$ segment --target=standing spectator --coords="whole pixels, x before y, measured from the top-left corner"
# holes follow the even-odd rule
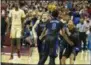
[[[87,47],[86,42],[86,27],[84,23],[84,19],[81,18],[80,23],[76,25],[78,26],[76,26],[79,32],[80,42],[82,43],[83,41],[83,50],[86,50],[86,45]]]
[[[1,47],[3,47],[5,34],[6,30],[6,26],[7,24],[6,20],[7,16],[7,6],[6,2],[3,1],[1,4],[2,5],[1,8]]]

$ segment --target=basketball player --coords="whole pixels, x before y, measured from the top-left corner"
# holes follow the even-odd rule
[[[9,15],[10,21],[8,25],[10,25],[7,27],[10,27],[11,24],[11,31],[10,35],[11,41],[11,49],[12,47],[11,51],[11,55],[10,59],[13,59],[13,54],[15,50],[17,50],[18,57],[20,58],[20,44],[21,46],[20,41],[21,37],[22,33],[21,35],[23,28],[23,21],[25,17],[25,15],[24,11],[19,8],[19,4],[17,3],[15,3],[14,6],[15,7],[11,10],[10,11]],[[16,48],[17,49],[15,49],[15,48]]]
[[[79,32],[77,32],[72,21],[69,21],[68,24],[68,29],[66,29],[66,32],[69,38],[74,44],[75,45],[70,46],[72,45],[67,44],[67,43],[64,39],[63,41],[65,45],[62,47],[65,47],[64,51],[61,53],[63,54],[59,53],[63,56],[61,57],[60,55],[61,60],[61,64],[67,64],[65,63],[67,58],[70,58],[70,64],[74,64],[74,60],[76,57],[76,56],[80,50],[80,43],[79,36]]]
[[[46,25],[46,23],[48,19],[48,13],[42,13],[44,14],[40,15],[40,20],[39,18],[33,27],[33,31],[35,39],[36,39],[37,36],[37,43],[38,47],[39,59],[40,61],[42,54],[42,43],[43,41],[44,40],[40,39],[40,35],[41,35]]]
[[[54,10],[52,13],[52,19],[48,22],[44,31],[45,32],[44,35],[41,35],[41,38],[45,37],[45,42],[42,44],[44,44],[43,47],[43,53],[42,57],[39,62],[38,65],[44,65],[45,62],[49,54],[50,58],[49,65],[55,65],[55,59],[57,55],[56,53],[57,47],[57,43],[58,35],[59,31],[60,33],[65,39],[66,41],[67,39],[67,43],[68,41],[70,45],[73,45],[73,41],[72,43],[65,34],[64,31],[63,26],[64,28],[64,24],[58,20],[58,14],[59,14],[57,10]]]

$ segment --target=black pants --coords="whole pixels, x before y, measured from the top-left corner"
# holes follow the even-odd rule
[[[45,38],[45,42],[43,43],[42,52],[42,57],[39,61],[38,65],[44,65],[44,64],[47,59],[47,58],[49,54],[50,58],[49,65],[55,65],[55,59],[57,55],[56,53],[57,47],[57,38],[54,36],[48,36]]]
[[[2,35],[1,36],[1,47],[2,49],[4,44],[5,38],[4,40],[5,34],[4,34]]]
[[[41,41],[38,37],[37,41],[38,49],[39,57],[39,61],[41,59],[42,55],[42,48],[43,44],[42,43],[42,39]]]
[[[79,32],[80,42],[82,43],[83,41],[83,49],[85,50],[87,45],[86,44],[86,37],[87,37],[85,32]]]
[[[5,34],[6,30],[6,27],[7,25],[5,21],[5,17],[1,17],[1,47],[3,47]]]
[[[5,34],[6,30],[4,26],[2,29],[1,27],[1,47],[3,47],[5,39],[3,38],[5,38]]]

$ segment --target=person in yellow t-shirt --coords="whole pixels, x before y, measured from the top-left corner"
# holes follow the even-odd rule
[[[51,2],[48,6],[48,10],[51,12],[55,10],[56,8],[56,4],[52,3]]]
[[[19,8],[19,4],[17,3],[13,4],[16,6],[11,10],[10,10],[9,14],[9,18],[10,22],[9,21],[8,27],[9,27],[11,23],[10,37],[11,39],[11,49],[12,47],[11,51],[11,55],[10,59],[13,59],[13,54],[15,50],[17,50],[18,57],[20,57],[20,47],[21,43],[20,45],[20,40],[22,33],[23,26],[22,28],[23,21],[24,17],[25,19],[25,15],[24,11]],[[10,28],[8,28],[8,29],[9,29]],[[17,49],[15,49],[15,48],[16,48]]]

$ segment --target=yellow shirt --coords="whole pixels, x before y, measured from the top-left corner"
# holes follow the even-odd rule
[[[48,7],[49,11],[51,11],[51,12],[56,9],[56,5],[52,4],[49,4]]]
[[[10,9],[9,17],[11,17],[12,21],[12,25],[17,25],[21,26],[22,24],[21,18],[24,18],[25,16],[25,15],[24,11],[20,9],[17,11],[14,10],[16,9],[12,9],[11,11]]]

